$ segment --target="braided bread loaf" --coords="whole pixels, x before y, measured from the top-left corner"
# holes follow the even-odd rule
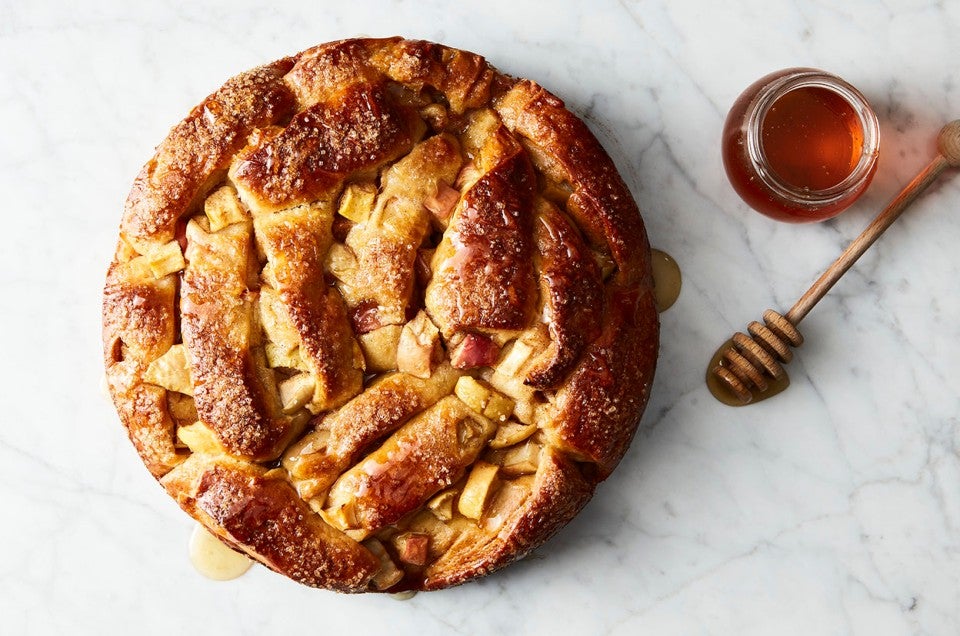
[[[118,247],[108,273],[103,306],[105,359],[109,386],[120,417],[146,466],[186,511],[229,545],[301,583],[348,592],[443,588],[488,573],[542,543],[575,515],[621,459],[634,433],[651,385],[658,343],[647,240],[637,208],[613,164],[583,123],[536,83],[501,75],[477,55],[426,42],[393,38],[349,40],[323,45],[232,78],[174,127],[136,179],[124,210]]]

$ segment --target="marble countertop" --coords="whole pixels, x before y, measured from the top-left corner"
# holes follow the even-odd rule
[[[327,633],[726,634],[956,634],[960,632],[960,264],[960,179],[952,174],[911,209],[803,322],[807,342],[789,368],[793,385],[778,398],[740,410],[712,400],[702,383],[706,362],[717,345],[768,307],[785,309],[931,156],[938,127],[960,115],[960,3],[904,2],[612,2],[490,0],[480,5],[431,0],[418,2],[137,3],[0,0],[0,185],[4,210],[0,248],[7,271],[0,300],[6,362],[0,368],[0,493],[4,512],[0,532],[0,617],[8,634],[208,633],[213,634]],[[196,574],[186,556],[192,523],[145,472],[100,389],[99,294],[127,189],[152,148],[192,105],[236,72],[324,41],[360,34],[420,36],[482,53],[504,72],[538,80],[584,114],[610,147],[640,204],[653,245],[674,255],[684,272],[680,301],[662,316],[662,349],[654,390],[639,434],[621,465],[579,517],[527,560],[480,582],[402,602],[377,596],[351,597],[302,588],[260,567],[231,583],[213,583]],[[780,225],[749,210],[732,191],[720,167],[719,136],[726,111],[742,88],[769,71],[798,64],[819,67],[844,77],[864,92],[881,118],[882,154],[874,185],[855,207],[831,222],[805,226]]]

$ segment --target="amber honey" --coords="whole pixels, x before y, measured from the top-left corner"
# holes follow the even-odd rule
[[[766,76],[747,89],[736,101],[727,118],[723,138],[723,161],[729,178],[736,191],[751,207],[772,218],[792,222],[818,221],[832,217],[848,207],[863,193],[875,173],[879,146],[879,133],[876,118],[862,94],[839,78],[813,69],[790,69]]]
[[[729,367],[723,355],[733,347],[733,340],[728,340],[714,353],[707,367],[705,379],[708,389],[717,400],[729,406],[743,406],[756,403],[774,396],[785,390],[790,384],[789,378],[785,372],[777,378],[765,379],[764,384],[752,393],[752,397],[747,403],[739,399],[734,393],[717,375],[713,370],[718,366]]]
[[[851,174],[856,167],[862,153],[863,131],[859,118],[846,100],[828,89],[814,86],[799,88],[786,93],[774,101],[761,124],[761,143],[771,170],[785,182],[795,187],[813,190],[826,190],[839,184]]]
[[[674,258],[665,252],[657,249],[651,249],[651,262],[654,284],[654,294],[655,302],[658,312],[663,312],[670,308],[678,299],[682,285],[682,275],[679,266]]]

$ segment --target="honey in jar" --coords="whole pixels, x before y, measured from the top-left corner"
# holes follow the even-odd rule
[[[730,110],[724,127],[722,145],[724,166],[731,184],[745,202],[758,211],[777,220],[792,222],[820,221],[833,217],[851,205],[868,186],[876,169],[879,146],[879,129],[876,116],[863,95],[842,79],[815,69],[793,68],[767,75],[748,87]]]

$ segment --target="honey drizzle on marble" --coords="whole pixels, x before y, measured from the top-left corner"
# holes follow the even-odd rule
[[[658,311],[662,313],[671,307],[676,301],[680,293],[682,285],[682,277],[680,269],[676,261],[667,253],[657,249],[651,249],[651,261],[654,286],[655,303]]]
[[[253,562],[249,557],[235,551],[227,546],[218,538],[200,524],[196,524],[190,538],[189,545],[189,554],[191,562],[197,571],[204,576],[212,580],[223,581],[235,579],[241,576],[249,570]]]

